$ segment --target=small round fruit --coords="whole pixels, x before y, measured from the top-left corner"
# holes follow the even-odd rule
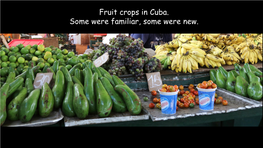
[[[218,104],[222,103],[223,102],[219,99],[216,99],[215,103]]]
[[[161,104],[159,103],[157,103],[155,107],[159,109],[161,109]]]
[[[179,87],[180,90],[183,90],[184,88],[183,84],[182,86],[181,84]]]
[[[158,101],[159,103],[158,98],[154,98],[153,101],[154,103],[158,103]]]
[[[164,92],[168,91],[164,88],[163,88],[159,91]]]
[[[170,86],[169,89],[170,92],[175,92],[175,88],[172,86]]]
[[[191,89],[190,92],[193,93],[194,93],[195,89]]]
[[[201,85],[201,83],[200,82],[197,86],[198,88],[202,88],[200,87]]]
[[[149,106],[149,108],[153,109],[155,106],[155,104],[154,103],[150,103]]]
[[[224,106],[228,105],[228,101],[227,100],[223,100],[222,103]]]
[[[207,84],[208,87],[211,87],[212,86],[212,82],[210,81],[208,81]]]
[[[189,107],[190,103],[188,102],[184,102],[184,107],[187,108]]]
[[[163,88],[167,88],[167,84],[163,84],[162,87]]]
[[[190,92],[189,91],[185,91],[185,94],[189,94]]]
[[[201,88],[206,89],[208,86],[206,81],[203,81],[201,84]]]
[[[19,63],[23,64],[25,61],[26,60],[22,57],[19,57],[18,59],[18,63]]]
[[[181,108],[184,108],[184,103],[179,103],[179,105],[177,105]]]
[[[199,99],[196,99],[195,102],[198,106],[199,104]]]
[[[144,97],[143,99],[144,101],[148,101],[149,100],[148,97]]]
[[[12,55],[12,56],[9,57],[9,61],[12,62],[16,62],[17,58],[16,57]]]
[[[198,91],[194,91],[193,93],[196,97],[198,95]]]
[[[194,103],[190,103],[189,107],[192,108],[194,107]]]
[[[217,99],[218,96],[215,92],[215,96]]]
[[[217,86],[214,82],[212,85],[213,90],[215,88],[217,88]]]
[[[213,83],[215,83],[211,80],[207,81]]]
[[[221,96],[219,96],[218,99],[222,101],[221,102],[223,101],[223,97]]]
[[[178,90],[178,86],[176,85],[174,85],[175,90]]]
[[[156,94],[158,93],[154,90],[150,93],[154,96],[158,95]]]

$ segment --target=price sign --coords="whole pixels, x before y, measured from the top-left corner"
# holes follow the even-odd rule
[[[102,65],[106,62],[108,61],[109,57],[109,55],[107,51],[106,53],[105,53],[94,61],[93,62],[96,67],[100,67]]]
[[[163,86],[160,74],[160,72],[154,72],[152,73],[146,73],[147,80],[148,84],[148,88],[151,93],[152,90],[156,90],[156,91],[162,88],[162,84]]]
[[[40,90],[46,81],[48,84],[49,84],[52,79],[53,75],[52,71],[51,73],[37,73],[36,77],[34,81],[34,88],[36,89],[40,88]]]

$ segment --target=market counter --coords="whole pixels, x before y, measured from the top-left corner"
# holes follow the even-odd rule
[[[119,122],[109,123],[94,124],[78,126],[79,127],[168,127],[189,126],[255,126],[255,127],[259,126],[261,117],[262,117],[262,107],[260,108],[252,108],[248,110],[241,110],[224,114],[215,114],[207,116],[199,116],[169,120],[154,122],[150,119],[146,120],[130,121]],[[61,121],[63,127],[64,122]]]

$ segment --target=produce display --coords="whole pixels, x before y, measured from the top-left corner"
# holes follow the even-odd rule
[[[140,39],[135,39],[131,37],[124,35],[118,35],[114,38],[110,39],[109,45],[107,44],[103,44],[101,43],[98,48],[98,50],[94,50],[91,54],[87,55],[94,61],[99,57],[106,52],[110,53],[109,54],[109,60],[100,67],[102,67],[107,70],[110,74],[111,75],[115,75],[119,76],[122,75],[131,74],[135,76],[135,80],[141,80],[145,74],[143,73],[158,72],[162,70],[162,66],[160,62],[157,58],[149,58],[147,52],[145,52],[145,48],[143,46],[143,41]]]
[[[242,63],[249,63],[254,64],[262,60],[262,34],[245,34],[241,35],[235,34],[228,35],[212,34],[177,34],[172,41],[169,42],[162,45],[156,45],[156,53],[155,57],[160,60],[162,65],[164,69],[169,69],[174,70],[177,72],[190,73],[194,70],[199,69],[199,67],[215,68],[219,67],[223,65],[232,65]]]
[[[94,50],[89,54],[85,54],[77,56],[73,52],[69,52],[65,49],[61,50],[52,46],[46,48],[43,44],[33,46],[20,44],[9,48],[2,47],[0,50],[0,117],[1,127],[7,119],[14,122],[19,120],[23,123],[27,123],[31,121],[34,115],[43,118],[50,116],[51,112],[60,108],[64,116],[71,117],[76,117],[80,119],[88,119],[89,115],[96,115],[101,118],[110,116],[111,112],[120,113],[128,112],[132,115],[137,115],[141,113],[142,108],[141,101],[137,94],[119,78],[120,75],[134,74],[136,82],[143,79],[145,73],[158,72],[164,69],[170,69],[178,72],[191,73],[200,67],[214,68],[210,70],[210,80],[197,84],[197,88],[207,89],[222,88],[240,95],[256,100],[262,99],[263,95],[262,89],[263,81],[263,75],[261,70],[252,65],[262,60],[262,34],[225,35],[215,34],[177,34],[171,42],[156,46],[156,54],[150,59],[143,46],[143,41],[139,39],[135,39],[124,35],[119,35],[111,39],[109,45],[101,43],[98,50]],[[186,88],[182,85],[171,85],[163,84],[160,92],[178,92],[176,108],[193,108],[199,104],[199,96],[195,86],[191,84]],[[37,73],[53,73],[51,84],[45,83],[41,88],[35,89],[33,84],[36,77]],[[155,90],[151,92],[152,100],[149,104],[149,108],[157,108],[161,110],[162,107],[160,98],[156,97],[158,93]],[[109,60],[100,67],[96,67],[93,62],[106,52],[109,52]],[[228,102],[221,97],[215,94],[214,104],[219,104],[228,105]],[[226,71],[222,65],[234,65],[234,70]],[[142,101],[149,101],[149,97],[145,96]],[[238,64],[244,63],[243,68]]]
[[[68,52],[68,50],[64,49],[62,50],[53,46],[46,47],[45,48],[43,44],[37,45],[32,45],[34,46],[28,45],[24,46],[23,44],[18,44],[18,45],[10,47],[9,49],[3,46],[0,50],[0,64],[1,86],[4,83],[8,75],[11,66],[13,68],[16,75],[22,74],[22,73],[26,71],[29,67],[37,65],[39,67],[38,71],[44,70],[44,71],[49,67],[54,65],[55,64],[58,66],[65,66],[68,70],[70,69],[75,65],[79,63],[83,63],[88,60],[89,60],[89,58],[87,54],[79,55],[81,56],[76,56],[74,52]]]
[[[262,89],[263,81],[262,72],[254,66],[250,64],[246,63],[245,63],[243,67],[236,63],[235,66],[235,70],[227,71],[221,66],[216,70],[212,69],[211,71],[210,69],[210,79],[214,81],[220,89],[221,88],[222,88],[240,95],[251,98],[251,99],[258,100],[262,99],[263,95]]]
[[[53,66],[48,66],[45,70],[41,69],[39,65],[31,65],[26,71],[19,75],[14,72],[14,68],[10,66],[10,71],[5,82],[0,89],[1,94],[0,119],[2,126],[7,118],[12,121],[20,120],[23,123],[29,122],[35,114],[41,117],[48,117],[52,111],[61,108],[64,115],[70,117],[76,116],[80,119],[84,119],[88,117],[89,114],[96,114],[100,117],[106,117],[110,115],[111,111],[123,113],[127,111],[133,115],[141,114],[141,103],[138,97],[121,79],[116,76],[111,76],[106,70],[101,67],[97,68],[91,61],[87,61],[82,64],[77,64],[68,70],[65,66],[59,66],[58,61],[55,61]],[[45,82],[41,89],[34,89],[33,84],[35,77],[38,72],[44,73],[49,72],[54,72],[54,84],[53,86]]]
[[[212,89],[217,87],[217,85],[211,80],[207,81],[203,81],[203,82],[198,84],[196,87],[192,84],[185,88],[182,84],[178,87],[177,85],[172,86],[172,85],[163,84],[163,85],[160,91],[165,92],[175,92],[179,89],[178,95],[177,98],[176,109],[178,112],[179,108],[183,109],[184,108],[192,108],[199,104],[198,91],[196,88],[197,87],[204,89]],[[156,108],[160,109],[161,111],[161,102],[160,98],[157,98],[155,92],[157,91],[153,90],[152,93],[152,98],[153,96],[152,102],[149,103],[149,108],[153,109]],[[217,94],[215,92],[214,104],[217,104],[228,105],[228,101],[222,98],[224,97],[221,96],[217,96]],[[148,97],[144,97],[143,99],[144,101],[148,101],[149,99]]]

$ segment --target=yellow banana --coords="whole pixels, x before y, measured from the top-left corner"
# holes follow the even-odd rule
[[[231,61],[227,60],[226,63],[228,65],[233,65]]]
[[[183,65],[182,69],[183,67],[183,73],[187,73],[187,65],[188,67],[187,61],[185,56],[181,57],[183,58],[182,65]]]
[[[209,68],[213,66],[209,63],[207,58],[204,58],[204,62],[207,68]]]
[[[174,70],[175,70],[176,66],[176,60],[173,60],[171,64],[171,69]]]
[[[254,59],[255,59],[254,55],[253,50],[250,50],[249,53],[249,62],[252,64],[254,64]]]
[[[249,61],[250,52],[248,51],[245,57],[244,62],[246,63],[250,62]]]
[[[191,53],[196,56],[200,57],[205,58],[204,54],[203,54],[196,50],[190,50],[190,54]]]
[[[244,48],[247,44],[248,43],[244,42],[240,44],[239,44],[235,50],[236,52],[240,51],[240,49]]]
[[[216,56],[221,54],[222,52],[222,50],[217,47],[213,45],[209,46],[210,50],[211,48],[211,53]]]
[[[261,51],[257,49],[255,50],[257,54],[259,60],[262,61],[262,51]]]
[[[205,55],[206,55],[206,52],[203,50],[199,48],[193,48],[190,50],[194,50],[197,51],[202,54]]]
[[[230,61],[232,62],[232,66],[233,65],[237,63],[239,62]]]
[[[183,46],[181,49],[181,54],[185,54],[187,51]]]
[[[162,60],[166,58],[168,56],[166,55],[156,55],[152,57],[155,57],[161,61]]]
[[[257,49],[262,50],[262,43],[261,43],[257,45]]]
[[[202,37],[198,36],[196,36],[196,39],[200,41],[202,40]]]
[[[187,58],[186,56],[187,61],[186,59],[187,67],[187,69],[186,70],[190,73],[192,73],[192,67],[191,63],[188,56]]]
[[[221,62],[221,58],[218,57],[211,54],[206,54],[206,56],[207,58],[216,62]]]
[[[234,38],[231,42],[231,44],[236,44],[237,43],[237,39],[239,38]]]
[[[193,40],[189,42],[193,45],[196,45],[198,49],[199,48],[202,48],[203,44],[203,42],[199,41],[198,41]]]
[[[179,45],[178,40],[173,40],[171,43],[173,48],[175,48],[175,49],[179,47]]]
[[[233,56],[227,53],[224,53],[223,55],[223,59],[227,61],[227,60],[231,60],[232,61],[233,60]]]
[[[218,67],[222,66],[220,62],[215,62],[217,66]]]
[[[246,56],[249,52],[249,50],[246,50],[245,52],[241,54],[241,59],[244,60]]]
[[[234,55],[233,58],[232,62],[240,63],[239,62],[239,61]]]
[[[191,63],[193,70],[195,70],[199,68],[198,66],[198,62],[189,55],[189,59]]]
[[[240,56],[235,52],[231,52],[230,54],[231,54],[239,60],[241,60]]]
[[[202,67],[206,64],[204,64],[203,58],[195,56],[195,55],[190,54],[191,57],[200,64],[201,68]]]
[[[226,63],[224,59],[222,57],[222,59],[221,63],[220,61],[221,65],[225,65]]]
[[[176,66],[178,69],[180,65],[181,56],[183,56],[181,54],[177,54],[176,61],[175,67]]]
[[[208,49],[208,46],[205,44],[203,44],[202,47],[204,49]]]
[[[181,47],[182,49],[181,45],[177,50],[177,54],[182,54],[181,51]]]
[[[254,55],[254,62],[255,64],[258,63],[258,58],[257,54],[255,50],[252,51]]]
[[[213,67],[211,68],[216,68],[217,66],[215,62],[209,59],[207,59],[209,64]]]
[[[220,34],[208,34],[214,38],[216,38],[220,36]]]
[[[240,50],[240,54],[242,54],[250,49],[247,47],[245,47]]]
[[[181,56],[179,66],[179,72],[182,72],[183,68],[184,64],[183,66],[184,56]]]
[[[193,48],[194,47],[196,47],[190,44],[182,44],[182,47],[187,50],[189,50]]]
[[[230,46],[228,46],[225,48],[229,51],[227,52],[235,52],[234,47]]]

